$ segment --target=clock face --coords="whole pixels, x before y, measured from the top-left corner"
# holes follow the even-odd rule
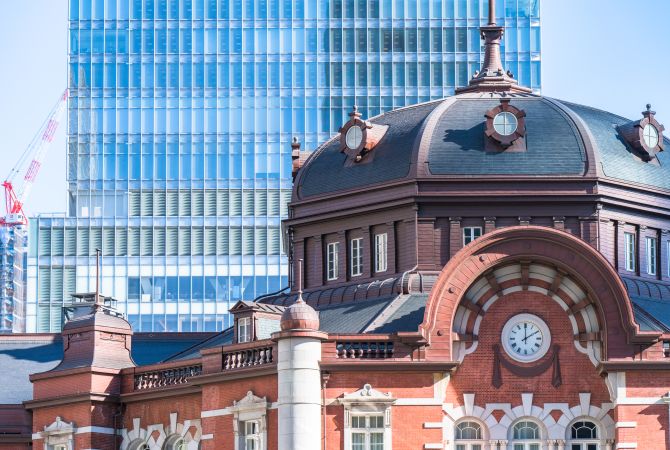
[[[354,150],[358,148],[362,140],[362,131],[359,126],[353,125],[355,126],[350,127],[346,134],[346,144],[349,149]]]
[[[531,362],[539,359],[544,356],[549,348],[551,338],[548,327],[539,317],[529,314],[520,314],[513,317],[505,324],[501,337],[503,346],[508,355],[517,361],[526,362]]]

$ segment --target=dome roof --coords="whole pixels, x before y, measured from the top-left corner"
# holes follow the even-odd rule
[[[319,317],[316,311],[299,297],[297,301],[287,308],[284,311],[281,317],[280,325],[282,331],[297,330],[319,330]]]
[[[375,156],[364,164],[349,164],[338,134],[316,150],[298,174],[295,195],[300,199],[349,191],[413,178],[514,177],[598,177],[670,190],[670,154],[659,152],[654,163],[642,161],[616,128],[632,121],[601,110],[526,93],[466,92],[446,99],[403,108],[386,113],[369,120],[368,124],[389,126],[387,131],[371,152]],[[521,151],[488,151],[486,140],[486,112],[501,104],[501,99],[510,99],[510,105],[525,112],[525,149]]]

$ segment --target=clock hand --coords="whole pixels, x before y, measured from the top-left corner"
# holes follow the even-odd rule
[[[531,337],[536,334],[539,333],[539,329],[538,331],[534,332],[522,339],[524,342],[530,337]]]

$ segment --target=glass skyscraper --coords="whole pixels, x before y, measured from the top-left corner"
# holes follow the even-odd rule
[[[67,166],[69,209],[63,216],[37,216],[30,223],[27,322],[29,331],[55,331],[61,328],[61,306],[73,291],[91,291],[95,283],[95,248],[103,249],[102,293],[115,297],[137,331],[184,331],[219,330],[229,324],[227,310],[235,302],[278,290],[287,285],[287,264],[279,230],[291,189],[291,137],[300,139],[303,150],[312,150],[341,126],[355,103],[365,119],[397,107],[452,95],[456,87],[466,85],[482,59],[479,26],[487,20],[487,0],[69,0],[69,117]],[[540,90],[540,33],[539,0],[499,0],[497,15],[506,28],[503,50],[506,65],[524,85]]]

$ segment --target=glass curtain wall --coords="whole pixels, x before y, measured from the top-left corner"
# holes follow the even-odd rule
[[[479,27],[488,16],[486,0],[69,0],[69,98],[67,165],[69,211],[63,218],[43,215],[33,219],[29,263],[28,328],[33,331],[57,331],[61,328],[60,305],[75,291],[92,291],[95,248],[103,249],[102,292],[115,297],[137,331],[187,331],[218,330],[230,324],[226,311],[236,301],[276,291],[287,285],[287,260],[281,247],[280,222],[285,216],[291,188],[291,138],[297,135],[303,149],[312,150],[340,128],[355,103],[366,119],[395,108],[452,95],[456,87],[465,85],[482,61]],[[524,85],[540,90],[540,39],[539,0],[499,0],[496,16],[507,27],[502,49],[506,65]]]

